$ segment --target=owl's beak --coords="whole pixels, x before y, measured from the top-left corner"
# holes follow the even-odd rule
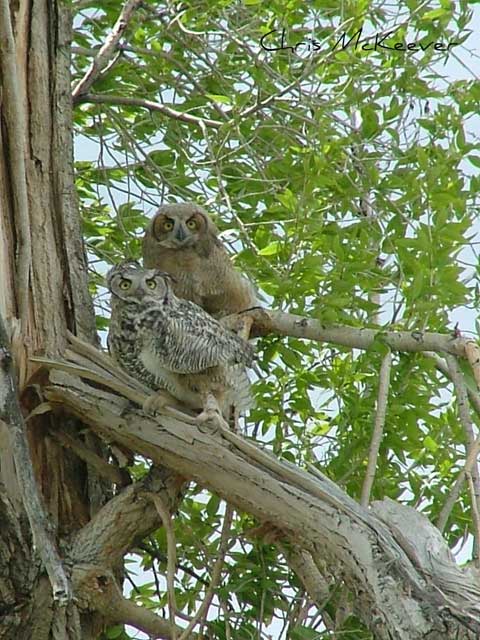
[[[177,229],[175,235],[175,239],[179,241],[179,242],[183,242],[187,236],[183,228],[183,225],[180,224]]]

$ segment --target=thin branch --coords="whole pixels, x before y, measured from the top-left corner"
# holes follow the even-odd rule
[[[457,499],[467,474],[471,473],[475,489],[475,502],[478,511],[480,500],[480,486],[477,456],[479,445],[479,438],[475,439],[472,422],[469,411],[467,392],[463,376],[456,359],[451,354],[447,354],[446,359],[448,364],[450,375],[456,392],[459,416],[467,441],[467,455],[464,467],[460,473],[447,499],[444,504],[437,521],[437,525],[441,532],[444,530],[449,516]]]
[[[157,549],[151,548],[153,547],[145,543],[141,543],[136,546],[139,550],[143,551],[159,562],[165,562],[167,559],[167,557]],[[201,576],[189,567],[179,562],[177,562],[176,568],[189,575],[196,580],[206,586],[208,586],[208,582]]]
[[[467,340],[458,336],[422,331],[389,331],[336,325],[326,326],[319,321],[308,317],[291,314],[276,310],[256,308],[247,311],[254,318],[253,336],[272,334],[302,338],[345,346],[346,347],[367,350],[377,341],[387,345],[394,351],[414,352],[431,351],[441,351],[464,357]]]
[[[473,556],[476,568],[478,569],[480,565],[480,516],[473,479],[471,474],[467,472],[467,480],[471,497],[471,506],[474,526],[475,530],[473,550]]]
[[[0,317],[0,420],[5,423],[10,433],[17,479],[32,533],[35,548],[48,574],[52,588],[53,596],[61,604],[65,604],[70,600],[71,592],[68,580],[52,535],[50,522],[45,511],[34,473],[28,445],[26,427],[18,401],[18,390],[16,385],[12,357],[9,350],[7,334],[1,315]]]
[[[480,390],[480,349],[479,345],[475,342],[471,340],[467,342],[465,350],[467,358],[472,368],[473,374],[478,387]]]
[[[267,267],[278,275],[280,274],[265,257],[260,255],[258,249],[252,240],[249,233],[240,217],[238,216],[233,207],[228,193],[224,186],[223,182],[224,182],[219,164],[214,152],[210,137],[208,134],[207,127],[203,121],[200,125],[202,130],[217,177],[218,188],[225,202],[229,212],[233,218],[239,230],[247,245],[256,257],[264,263]]]
[[[206,118],[200,118],[184,112],[178,111],[165,105],[138,98],[132,98],[107,94],[97,94],[88,93],[78,96],[76,103],[82,103],[86,102],[102,104],[108,104],[129,106],[145,108],[150,111],[161,113],[166,116],[180,121],[199,126],[203,122],[207,127],[211,127],[217,129],[223,124],[220,121]]]
[[[458,475],[456,480],[447,500],[446,500],[437,520],[436,525],[442,533],[445,528],[446,523],[456,501],[460,493],[461,488],[465,480],[466,475],[477,461],[477,457],[480,450],[480,434],[475,440],[473,444],[469,449],[463,468]]]
[[[176,612],[177,608],[176,603],[174,582],[176,567],[176,542],[172,522],[171,515],[168,509],[164,504],[160,496],[151,492],[149,495],[153,502],[161,519],[166,533],[167,545],[167,582],[169,609],[169,615],[172,640],[176,640]]]
[[[216,589],[220,582],[222,570],[224,565],[225,556],[228,549],[229,536],[231,529],[234,511],[232,507],[227,504],[223,523],[217,558],[215,562],[210,583],[203,600],[196,614],[178,640],[188,640],[196,624],[201,620],[205,621],[212,600]]]
[[[84,76],[77,84],[73,90],[72,95],[74,103],[79,96],[88,92],[92,85],[106,68],[111,66],[117,51],[118,44],[135,10],[142,2],[142,0],[127,0],[121,11],[119,16],[112,30],[106,38]]]
[[[9,133],[7,148],[11,151],[8,165],[12,181],[13,207],[16,225],[15,234],[17,239],[16,256],[16,295],[18,302],[18,316],[24,324],[28,319],[29,281],[31,262],[31,245],[29,211],[27,187],[25,150],[26,120],[24,103],[19,84],[14,37],[12,29],[9,0],[0,0],[0,39],[1,45],[0,68],[2,80],[2,104],[6,128]]]
[[[230,616],[230,613],[228,609],[227,604],[223,597],[219,597],[220,605],[221,608],[223,612],[225,621],[225,636],[226,640],[232,640],[232,637],[230,624],[229,620]]]
[[[425,351],[424,355],[433,360],[437,369],[449,380],[451,380],[451,375],[448,366],[445,362],[437,353]],[[467,391],[468,397],[476,412],[480,418],[480,394],[476,393],[467,386]],[[468,347],[468,343],[465,348],[466,350]]]
[[[366,474],[362,488],[361,500],[360,502],[363,507],[368,507],[372,488],[374,482],[378,456],[380,446],[383,435],[388,398],[392,358],[391,350],[387,352],[382,361],[379,377],[379,383],[377,401],[377,406],[374,427],[371,441]]]

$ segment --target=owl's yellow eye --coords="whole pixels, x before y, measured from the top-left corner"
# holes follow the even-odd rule
[[[197,228],[197,221],[193,218],[192,218],[187,221],[186,225],[188,229],[193,230]]]
[[[131,281],[126,279],[122,279],[119,284],[120,289],[124,290],[128,290],[129,289],[131,285]]]
[[[174,223],[170,220],[165,220],[163,224],[163,228],[165,231],[169,231],[173,229],[174,225]]]
[[[145,281],[147,282],[146,283],[147,287],[153,290],[154,289],[157,287],[157,282],[153,279],[149,279]]]

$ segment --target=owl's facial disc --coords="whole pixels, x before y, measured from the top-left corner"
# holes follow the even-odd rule
[[[198,243],[206,226],[205,218],[200,211],[189,209],[191,210],[176,212],[172,213],[168,211],[158,213],[153,222],[152,234],[158,244],[163,247],[178,250],[185,249],[194,246]]]

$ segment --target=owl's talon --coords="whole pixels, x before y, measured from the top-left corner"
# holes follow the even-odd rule
[[[148,414],[154,414],[158,412],[163,410],[168,402],[172,399],[164,393],[152,393],[144,402],[142,406],[143,411]]]
[[[205,408],[196,418],[196,422],[199,429],[202,433],[215,433],[223,429],[229,429],[228,424],[218,412],[216,409],[210,408]]]
[[[145,413],[149,415],[154,415],[159,412],[187,423],[188,424],[196,424],[196,419],[189,414],[175,408],[172,404],[175,404],[175,399],[166,392],[164,391],[160,391],[152,394],[143,402],[142,408]]]

